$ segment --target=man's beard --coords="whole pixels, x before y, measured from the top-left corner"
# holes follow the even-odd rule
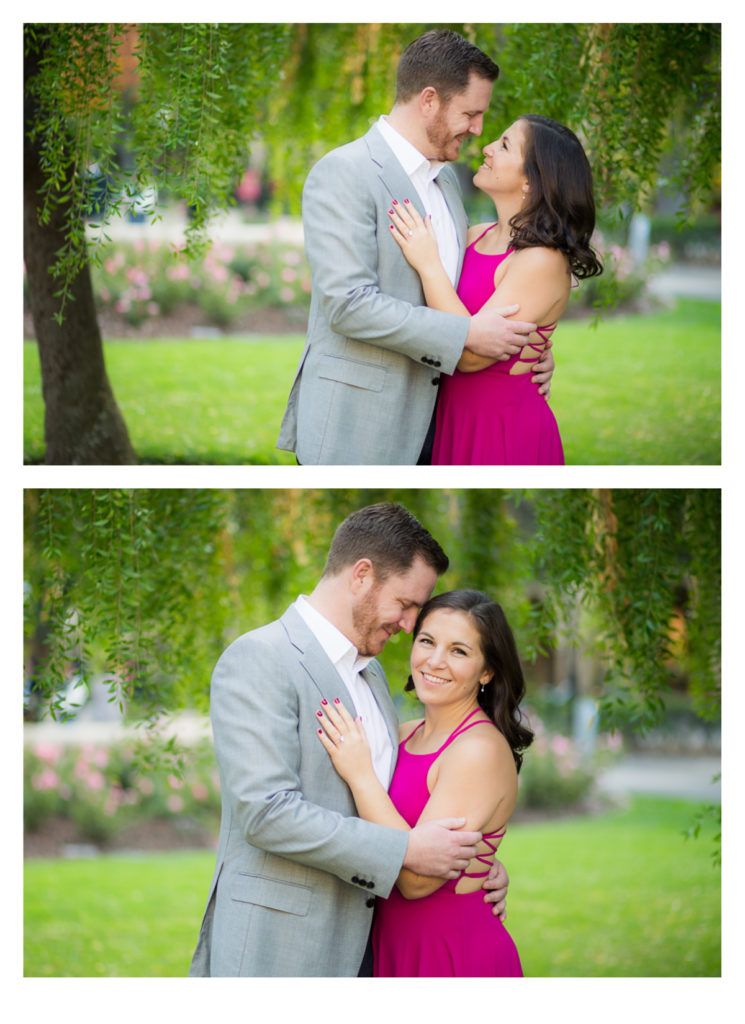
[[[426,127],[426,135],[431,148],[431,154],[430,159],[435,159],[441,161],[451,161],[457,159],[460,149],[456,144],[463,141],[463,137],[453,135],[446,122],[444,112],[439,112],[433,122]],[[452,153],[448,151],[452,148]]]
[[[379,622],[379,613],[377,607],[377,588],[375,588],[358,604],[352,608],[352,622],[355,634],[355,645],[360,656],[366,657],[375,656],[380,653],[387,641],[387,636],[382,636],[381,632],[384,628],[388,634],[393,634],[399,631],[398,625],[394,623],[386,624]]]

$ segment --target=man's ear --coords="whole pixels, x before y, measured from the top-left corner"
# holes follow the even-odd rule
[[[423,89],[419,95],[419,105],[421,114],[426,117],[430,117],[438,112],[441,104],[440,98],[436,89],[432,86],[428,86]]]
[[[351,567],[350,574],[350,582],[353,593],[360,593],[365,587],[369,587],[374,580],[374,570],[371,560],[367,558],[361,558]]]

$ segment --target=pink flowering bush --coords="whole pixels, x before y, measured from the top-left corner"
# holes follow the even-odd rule
[[[647,260],[643,266],[635,265],[630,250],[618,244],[607,241],[597,232],[593,237],[592,244],[604,265],[604,273],[600,276],[580,281],[578,287],[573,287],[570,299],[569,312],[582,313],[601,307],[608,300],[612,301],[614,309],[626,311],[638,309],[649,301],[648,285],[653,277],[671,258],[671,246],[665,241],[650,247]]]
[[[596,754],[591,758],[583,758],[576,743],[562,734],[550,732],[533,710],[526,709],[527,723],[534,733],[533,743],[524,753],[522,766],[519,776],[518,808],[558,811],[568,807],[580,805],[592,794],[597,767],[620,751],[621,740],[618,734],[614,736],[602,735],[598,738]]]
[[[132,244],[117,243],[98,267],[92,267],[94,293],[99,310],[111,309],[136,326],[148,320],[173,313],[179,306],[188,304],[199,308],[209,324],[227,328],[246,312],[265,307],[294,306],[306,309],[309,303],[310,275],[302,248],[277,242],[249,244],[238,246],[219,244],[213,246],[200,262],[190,262],[175,255],[171,246],[163,243],[138,241]]]
[[[121,744],[108,747],[90,745],[68,746],[41,744],[27,746],[24,752],[24,828],[26,832],[39,831],[50,818],[66,818],[74,823],[82,839],[103,844],[124,827],[154,818],[187,819],[210,828],[218,824],[220,809],[219,780],[211,745],[204,743],[187,750],[183,774],[181,778],[166,766],[157,771],[139,764],[130,745]]]

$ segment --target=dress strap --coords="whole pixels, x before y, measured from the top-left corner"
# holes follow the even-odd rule
[[[476,854],[475,859],[486,865],[488,870],[479,872],[469,872],[464,870],[461,874],[470,877],[484,877],[488,875],[492,865],[494,855],[496,854],[498,844],[493,843],[489,840],[502,838],[506,833],[506,827],[501,830],[486,834],[482,834],[482,841],[489,847],[490,853]]]
[[[495,224],[490,224],[470,245],[474,245],[484,237],[492,228],[496,226],[498,222],[493,223]]]
[[[516,360],[518,362],[536,362],[545,350],[545,344],[550,338],[550,336],[556,326],[556,321],[554,324],[537,327],[536,332],[543,341],[538,343],[528,342],[522,349]],[[526,349],[532,349],[536,354],[531,353],[526,356],[523,354]],[[546,335],[542,332],[548,332]]]
[[[415,727],[409,734],[402,742],[404,746],[408,741],[424,724],[424,719],[415,726]]]
[[[470,719],[482,709],[478,705],[456,728],[447,739],[437,752],[437,756],[456,738],[463,732],[477,725],[488,722],[492,724],[488,719],[484,720],[475,721],[468,724]]]

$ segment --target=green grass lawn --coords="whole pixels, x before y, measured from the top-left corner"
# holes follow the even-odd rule
[[[517,944],[527,976],[717,977],[720,973],[720,874],[711,864],[712,847],[710,830],[696,840],[685,840],[680,833],[692,823],[694,804],[646,798],[634,801],[630,811],[542,824],[513,824],[503,845],[502,856],[511,875],[508,926]],[[201,852],[78,860],[30,861],[25,862],[25,977],[183,976],[187,973],[214,864],[213,854]]]
[[[587,320],[562,322],[555,335],[556,370],[551,401],[563,438],[568,465],[704,465],[720,463],[720,304],[685,299],[671,311],[645,315],[609,317],[594,329]],[[303,341],[298,335],[260,339],[110,341],[105,345],[108,373],[138,456],[143,463],[196,464],[294,464],[294,457],[273,447]],[[43,407],[36,345],[25,344],[24,461],[43,461]]]

